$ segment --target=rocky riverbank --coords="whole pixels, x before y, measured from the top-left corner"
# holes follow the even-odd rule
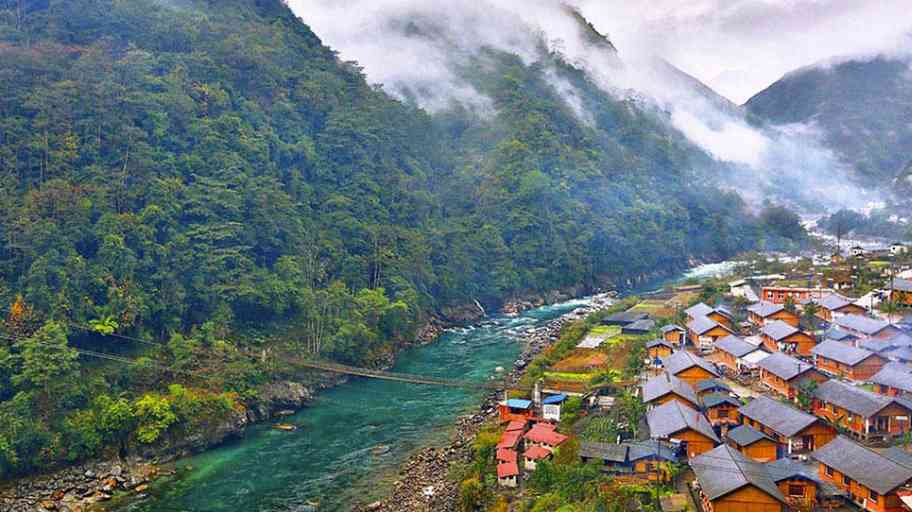
[[[453,462],[468,462],[472,460],[472,443],[483,425],[497,413],[496,405],[503,396],[494,392],[485,397],[477,412],[461,416],[456,419],[449,444],[442,447],[426,447],[413,454],[400,468],[399,475],[388,497],[382,500],[361,506],[358,512],[411,512],[423,510],[432,510],[436,512],[449,512],[457,510],[460,483],[449,480],[448,469]],[[612,298],[606,294],[595,297],[588,306],[584,306],[524,335],[524,350],[507,376],[507,382],[512,385],[517,383],[522,376],[528,363],[539,353],[557,340],[564,325],[612,304]]]

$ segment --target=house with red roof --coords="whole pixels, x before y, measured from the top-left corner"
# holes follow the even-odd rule
[[[537,464],[542,461],[551,458],[553,453],[551,450],[542,446],[537,445],[526,449],[523,455],[525,469],[529,471],[533,471],[537,468]]]
[[[497,465],[498,486],[514,488],[517,487],[519,474],[519,468],[517,462],[504,462]]]
[[[555,431],[555,426],[544,423],[538,423],[523,436],[527,452],[530,447],[539,446],[552,450],[557,447],[568,439],[568,437]]]

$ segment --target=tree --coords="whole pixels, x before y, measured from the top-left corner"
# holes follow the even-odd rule
[[[178,418],[172,409],[171,404],[165,397],[157,394],[146,394],[133,404],[133,414],[137,422],[136,436],[141,443],[151,444],[159,440],[161,436]]]
[[[48,321],[33,335],[14,344],[18,362],[17,368],[12,377],[12,383],[24,390],[35,390],[41,393],[45,401],[51,397],[53,390],[63,388],[71,384],[78,370],[77,360],[78,352],[68,346],[67,333],[63,326],[56,322]]]

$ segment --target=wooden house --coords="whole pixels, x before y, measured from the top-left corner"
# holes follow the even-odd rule
[[[802,302],[803,307],[812,302],[816,307],[816,316],[824,321],[831,322],[835,318],[849,314],[862,315],[867,314],[867,309],[860,305],[856,304],[850,299],[834,292],[818,299],[814,298]]]
[[[735,372],[740,372],[745,365],[745,357],[761,349],[754,345],[735,335],[730,335],[716,341],[715,346],[717,361],[722,365]]]
[[[775,320],[765,323],[761,330],[761,338],[766,349],[771,352],[783,352],[789,354],[795,354],[803,356],[810,356],[812,348],[817,345],[815,338],[792,325],[780,320]]]
[[[869,337],[874,338],[889,338],[901,332],[898,328],[884,321],[875,319],[860,315],[852,314],[848,314],[834,319],[833,322],[839,329],[848,333],[860,339]]]
[[[862,446],[844,437],[840,436],[830,443],[816,450],[811,456],[819,465],[819,478],[825,482],[831,483],[846,493],[851,501],[863,509],[872,512],[907,512],[898,494],[899,490],[908,485],[912,479],[912,457],[898,448],[893,448],[880,452]]]
[[[664,339],[656,339],[646,342],[646,348],[647,356],[651,364],[655,366],[661,366],[661,359],[671,355],[677,347],[674,343]]]
[[[692,460],[691,465],[698,483],[702,507],[705,512],[784,512],[787,508],[786,499],[763,465],[749,459],[730,446],[723,445]]]
[[[663,366],[666,372],[685,381],[692,386],[705,379],[722,377],[717,368],[710,362],[690,352],[684,351],[677,351],[662,360]]]
[[[717,392],[707,394],[702,397],[702,409],[710,423],[714,428],[722,430],[734,425],[737,425],[739,421],[737,410],[742,404],[728,392]]]
[[[834,486],[825,484],[820,479],[818,475],[818,465],[813,462],[784,458],[765,463],[769,475],[776,483],[792,510],[812,510],[816,507],[821,507],[830,510],[842,504],[831,500],[842,495]],[[832,503],[833,507],[827,507]]]
[[[834,340],[827,340],[811,349],[815,365],[818,369],[836,376],[855,381],[866,381],[883,368],[887,361],[878,354],[861,348],[857,348]]]
[[[712,350],[716,340],[734,334],[730,328],[713,320],[706,316],[702,316],[690,320],[687,324],[687,333],[688,337],[699,350],[705,352]]]
[[[803,385],[812,380],[818,382],[825,382],[828,378],[812,365],[780,352],[776,352],[763,359],[759,364],[761,383],[780,395],[791,400],[796,399]]]
[[[694,389],[699,397],[714,393],[725,393],[732,394],[733,392],[730,386],[720,379],[714,378],[710,379],[707,379],[700,381],[695,384]]]
[[[654,440],[632,441],[619,444],[591,442],[582,442],[580,446],[580,457],[583,463],[599,462],[603,472],[615,475],[633,475],[649,480],[666,480],[669,476],[662,468],[662,463],[669,462],[678,462],[679,458],[674,448],[662,442]]]
[[[904,364],[896,363],[887,363],[877,374],[875,374],[868,380],[875,385],[875,391],[880,394],[893,397],[902,396],[912,396],[912,367]]]
[[[703,414],[679,401],[675,400],[648,411],[646,417],[651,439],[658,440],[666,440],[678,444],[686,455],[690,458],[710,450],[719,443],[719,438],[708,421]]]
[[[797,314],[791,311],[787,310],[783,304],[775,304],[770,302],[762,301],[748,307],[748,320],[756,326],[761,327],[768,322],[778,320],[787,323],[796,327],[800,324],[800,320]]]
[[[683,349],[686,344],[686,330],[681,326],[674,324],[669,324],[661,328],[663,339],[673,344],[678,349]]]
[[[502,487],[514,488],[518,486],[519,469],[518,465],[515,461],[510,463],[499,463],[497,466],[498,485]]]
[[[704,303],[700,302],[684,310],[685,315],[689,321],[690,320],[701,317],[707,316],[715,310],[713,308]]]
[[[831,380],[818,386],[814,393],[813,408],[816,415],[851,432],[855,436],[864,440],[889,438],[901,435],[910,430],[910,416],[912,416],[912,401],[902,398],[885,396],[868,391],[860,387],[836,380]]]
[[[776,441],[778,445],[777,458],[789,455],[807,453],[832,441],[837,435],[836,430],[816,416],[809,414],[783,403],[764,396],[759,396],[740,408],[738,412],[741,419],[741,424],[749,426],[765,434]]]
[[[888,283],[891,293],[891,300],[896,303],[906,306],[912,305],[912,281],[906,279],[894,278],[891,283]]]
[[[736,449],[748,458],[758,462],[765,462],[776,460],[778,456],[778,443],[771,437],[747,425],[741,425],[728,431],[726,435],[726,443]]]
[[[683,380],[669,374],[665,372],[648,380],[642,387],[642,401],[649,407],[656,407],[673,400],[678,400],[695,409],[699,409],[700,405],[700,400],[696,392],[692,386]]]

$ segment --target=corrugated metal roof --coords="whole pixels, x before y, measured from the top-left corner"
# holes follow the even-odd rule
[[[702,399],[704,408],[710,408],[718,406],[724,403],[730,404],[736,407],[740,407],[741,403],[727,392],[716,392],[705,395]]]
[[[813,452],[811,456],[820,462],[834,469],[880,494],[885,495],[912,479],[912,466],[899,463],[874,451],[853,442],[843,436],[839,436],[834,440]]]
[[[721,324],[705,316],[697,316],[687,323],[688,329],[698,335],[701,335],[715,328],[720,327],[725,328]]]
[[[799,329],[787,323],[780,320],[769,322],[764,325],[761,331],[762,333],[776,341],[779,341],[784,339],[799,332]]]
[[[890,326],[887,322],[866,317],[861,315],[849,314],[834,319],[834,323],[840,327],[867,335],[875,335]]]
[[[579,452],[581,457],[589,458],[618,463],[623,463],[627,462],[628,446],[621,444],[593,442],[584,442],[580,442],[580,450]]]
[[[733,448],[727,445],[723,445],[692,459],[690,464],[700,484],[703,494],[711,500],[715,500],[732,492],[748,486],[753,486],[781,502],[785,504],[785,498],[769,474],[764,465],[749,459]]]
[[[791,380],[814,368],[811,364],[799,360],[781,352],[774,352],[759,362],[759,366],[763,369],[787,381]]]
[[[860,348],[856,348],[838,341],[832,340],[827,340],[810,349],[812,353],[818,356],[852,366],[854,366],[875,355],[873,352]]]
[[[699,399],[693,388],[684,381],[666,372],[648,380],[642,387],[642,399],[644,403],[648,403],[671,393],[673,393],[689,401],[695,406],[699,404]]]
[[[775,442],[773,439],[759,431],[747,425],[739,425],[739,426],[727,432],[726,438],[732,441],[738,446],[743,447],[748,446],[762,439],[766,439]]]
[[[696,366],[702,368],[716,377],[720,377],[721,375],[716,367],[708,361],[687,351],[677,351],[668,356],[662,358],[663,367],[672,375],[676,375],[683,371]]]
[[[781,435],[788,437],[794,436],[817,421],[816,417],[765,396],[760,396],[738,409],[740,414],[760,423]]]
[[[647,342],[646,347],[647,349],[662,346],[672,349],[674,349],[674,345],[670,342],[663,339],[655,339]]]
[[[669,461],[675,462],[679,459],[673,448],[657,440],[650,439],[641,441],[632,441],[624,443],[629,448],[628,457],[631,462],[646,458],[660,458]]]
[[[818,385],[813,395],[818,399],[838,406],[850,412],[867,418],[875,415],[881,410],[893,402],[892,398],[871,392],[850,384],[835,380],[830,380]]]
[[[835,311],[844,307],[852,304],[852,301],[841,295],[833,293],[824,297],[817,302],[819,306],[830,311]]]
[[[623,331],[633,331],[646,332],[650,331],[655,328],[655,321],[650,319],[641,319],[622,327]]]
[[[877,373],[871,377],[870,381],[875,384],[883,385],[898,389],[907,392],[912,393],[912,368],[906,365],[898,363],[888,363]]]
[[[707,316],[715,310],[713,308],[704,303],[700,302],[688,308],[684,311],[687,316],[694,318],[702,316]]]
[[[714,378],[706,379],[697,382],[694,388],[698,393],[706,392],[712,390],[731,391],[731,387],[727,384],[721,380]]]
[[[662,327],[661,330],[663,333],[667,333],[673,331],[684,331],[684,328],[678,325],[674,324],[669,324]]]
[[[511,408],[518,409],[527,409],[531,408],[532,404],[531,400],[519,399],[506,399],[506,405]]]
[[[567,400],[568,395],[561,393],[560,394],[549,396],[543,399],[542,402],[544,404],[559,404]]]
[[[699,412],[676,400],[662,405],[651,410],[646,414],[651,438],[667,438],[686,429],[690,429],[700,433],[718,443],[719,440],[708,420]]]
[[[844,341],[850,339],[856,339],[858,337],[837,327],[833,327],[825,332],[825,337],[829,339],[833,339],[839,341]]]
[[[783,305],[764,301],[760,301],[752,305],[747,308],[748,311],[757,315],[762,318],[766,318],[785,309]]]
[[[716,349],[728,353],[737,358],[744,356],[754,351],[758,350],[758,347],[753,345],[734,335],[730,335],[716,341],[714,345]]]

